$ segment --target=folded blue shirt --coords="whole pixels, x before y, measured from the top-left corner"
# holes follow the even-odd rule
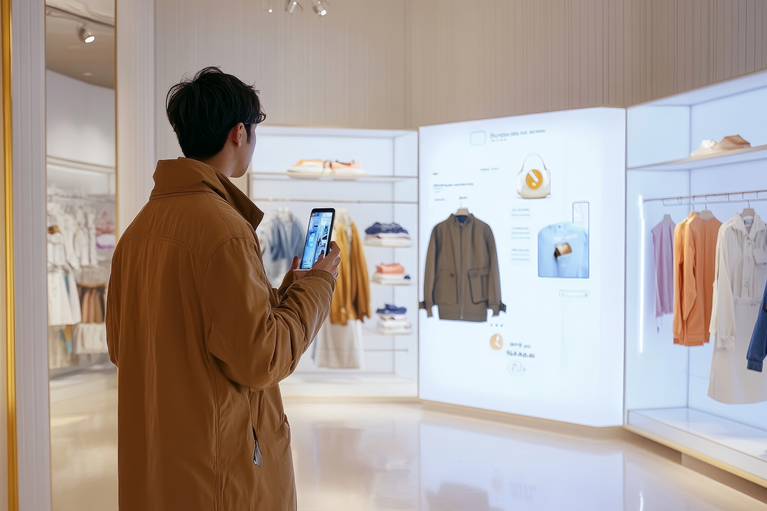
[[[371,235],[379,234],[384,233],[401,233],[408,234],[408,231],[403,228],[397,223],[391,223],[387,224],[376,222],[371,226],[366,229],[366,234]]]

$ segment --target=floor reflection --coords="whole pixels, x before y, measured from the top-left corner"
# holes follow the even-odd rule
[[[541,432],[427,411],[416,404],[378,403],[339,403],[305,400],[290,400],[285,404],[291,425],[300,511],[364,511],[411,510],[434,511],[617,511],[695,510],[700,511],[767,511],[767,505],[632,444],[619,441],[599,441]],[[111,390],[54,403],[51,408],[54,511],[116,511],[116,392]]]

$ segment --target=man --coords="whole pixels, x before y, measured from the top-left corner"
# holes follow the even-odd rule
[[[256,125],[265,120],[256,91],[233,76],[222,73],[218,68],[204,68],[194,78],[170,88],[166,112],[186,158],[159,162],[154,176],[155,186],[148,203],[122,235],[114,255],[107,307],[107,333],[111,361],[118,366],[119,418],[118,447],[120,511],[279,511],[296,509],[295,488],[290,446],[290,427],[284,412],[278,383],[291,373],[328,315],[340,260],[338,245],[308,273],[297,273],[297,257],[279,290],[271,288],[265,274],[255,230],[264,215],[228,178],[244,176],[254,151]]]

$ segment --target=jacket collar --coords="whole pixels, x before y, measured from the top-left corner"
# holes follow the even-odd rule
[[[157,165],[156,171],[154,175],[155,186],[151,194],[152,198],[179,193],[200,192],[215,193],[232,206],[256,229],[265,215],[244,193],[225,176],[217,171],[214,167],[193,159],[179,158],[175,160],[160,160]]]
[[[455,214],[451,214],[450,219],[452,224],[458,227],[461,227],[466,226],[470,224],[474,218],[473,214],[470,213],[464,222],[460,222],[458,218]]]
[[[736,214],[733,218],[733,228],[742,232],[745,236],[753,240],[757,235],[760,231],[767,230],[767,227],[757,213],[756,216],[755,214],[752,226],[750,232],[746,229],[745,224],[740,214]]]

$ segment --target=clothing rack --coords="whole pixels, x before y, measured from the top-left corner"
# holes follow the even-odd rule
[[[364,352],[408,352],[410,351],[406,348],[402,348],[404,349],[363,349]]]
[[[337,204],[385,204],[389,205],[394,204],[407,204],[416,205],[419,203],[415,201],[372,201],[350,200],[333,200],[311,199],[299,199],[277,198],[254,198],[252,199],[254,203],[263,202],[293,202],[312,203],[316,204],[320,203]]]
[[[665,206],[698,205],[719,204],[744,202],[748,203],[755,202],[767,201],[767,194],[767,190],[754,190],[752,191],[736,192],[686,196],[657,198],[644,199],[643,203],[652,202],[661,202]],[[747,194],[752,195],[756,197],[746,197]],[[715,200],[707,200],[712,197]],[[759,196],[764,193],[766,196]],[[667,201],[673,201],[668,204]]]
[[[73,194],[52,193],[48,193],[47,196],[49,198],[55,198],[75,200],[91,201],[96,202],[102,202],[113,203],[116,201],[112,198],[92,197]]]

